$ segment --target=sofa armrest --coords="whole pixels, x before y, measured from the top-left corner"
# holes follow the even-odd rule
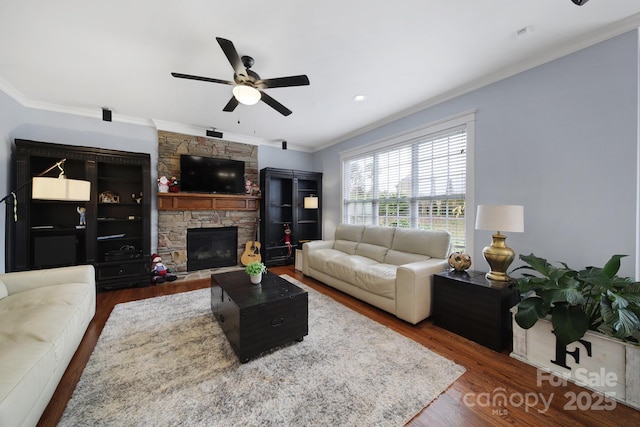
[[[409,322],[415,324],[431,315],[432,306],[433,274],[443,271],[447,268],[448,264],[447,260],[433,258],[425,261],[421,261],[400,265],[397,270],[396,281],[396,316]]]
[[[334,244],[334,240],[318,240],[316,241],[311,241],[306,243],[302,246],[303,254],[303,274],[307,276],[309,275],[309,266],[308,257],[311,252],[315,250],[322,249],[329,249],[333,248]]]
[[[0,275],[0,279],[5,285],[9,295],[36,288],[67,283],[86,283],[95,287],[95,273],[93,265],[79,265],[77,266],[63,267],[7,273]]]

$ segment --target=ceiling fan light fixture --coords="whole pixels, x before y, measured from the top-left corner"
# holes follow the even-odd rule
[[[234,97],[241,103],[245,105],[253,105],[260,101],[261,97],[260,91],[250,86],[242,85],[236,85],[232,90]]]

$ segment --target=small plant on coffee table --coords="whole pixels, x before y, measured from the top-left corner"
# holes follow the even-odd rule
[[[256,261],[249,263],[246,267],[245,272],[250,276],[259,275],[267,272],[267,268],[266,267],[263,263],[258,261]]]

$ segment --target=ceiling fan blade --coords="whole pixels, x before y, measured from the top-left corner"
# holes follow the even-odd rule
[[[238,105],[239,102],[238,101],[235,97],[236,96],[232,96],[228,103],[227,103],[223,109],[223,111],[227,112],[231,112],[235,110],[235,109]]]
[[[235,83],[230,81],[217,79],[213,78],[198,76],[185,74],[172,72],[171,74],[173,77],[180,78],[210,82],[231,85],[235,85]]]
[[[267,79],[261,80],[266,86],[268,88],[288,87],[293,86],[302,86],[310,84],[308,77],[305,75],[298,75],[294,76],[284,77],[279,78]]]
[[[292,111],[288,109],[277,101],[268,95],[264,92],[261,92],[261,100],[279,112],[283,115],[286,116],[291,115]]]
[[[220,37],[215,37],[224,53],[234,70],[235,74],[246,77],[247,76],[247,72],[232,42],[231,41]]]

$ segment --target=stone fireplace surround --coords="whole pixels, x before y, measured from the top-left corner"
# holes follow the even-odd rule
[[[192,228],[225,227],[238,227],[238,261],[240,259],[246,243],[255,239],[255,224],[259,215],[257,210],[166,210],[160,209],[158,213],[158,253],[167,267],[175,273],[187,272],[187,252],[186,247],[187,229]],[[258,182],[257,146],[171,132],[158,131],[158,176],[177,177],[180,183],[180,154],[240,160],[245,162],[245,173],[252,182]]]

